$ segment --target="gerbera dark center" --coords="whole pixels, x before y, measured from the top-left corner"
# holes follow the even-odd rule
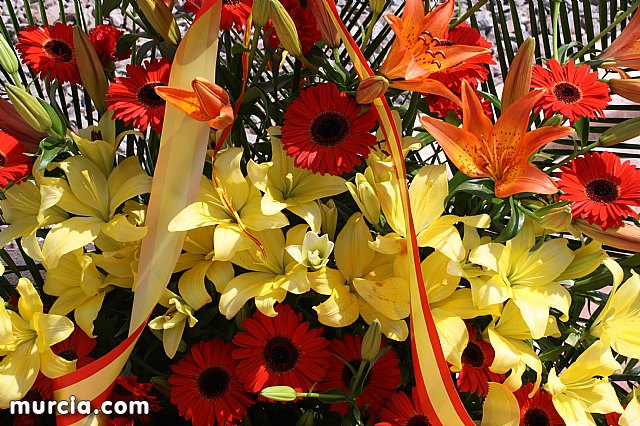
[[[588,198],[597,203],[609,203],[615,201],[619,196],[619,185],[612,181],[607,179],[593,179],[586,184],[585,188],[585,192]]]
[[[423,415],[418,414],[410,418],[407,422],[407,426],[430,426],[431,424],[427,417]]]
[[[571,83],[567,82],[563,82],[556,84],[553,88],[553,92],[555,97],[560,101],[569,104],[573,104],[577,102],[582,99],[582,95],[581,91],[579,87]]]
[[[467,365],[471,367],[478,369],[484,367],[485,357],[484,353],[478,345],[472,342],[469,342],[462,355],[462,362]]]
[[[522,418],[522,424],[525,426],[551,426],[551,420],[549,414],[543,409],[539,407],[533,407],[528,409],[525,413]]]
[[[223,4],[226,5],[235,5],[241,3],[242,3],[243,0],[223,0]]]
[[[6,155],[2,152],[0,150],[0,167],[2,167],[6,165],[7,163],[7,159]]]
[[[343,385],[347,388],[349,388],[351,384],[351,381],[354,376],[351,369],[345,364],[342,371],[342,379]],[[349,362],[349,365],[356,371],[360,368],[361,360],[353,360]],[[371,380],[372,372],[370,372],[365,379],[363,388],[364,387],[365,389]]]
[[[226,393],[229,387],[231,377],[228,371],[222,367],[214,366],[216,367],[211,367],[203,371],[198,378],[198,389],[203,396],[208,399],[218,399]]]
[[[286,372],[292,370],[296,365],[300,357],[300,352],[290,339],[282,336],[277,336],[270,339],[265,346],[263,354],[268,369],[277,372]]]
[[[78,358],[77,352],[73,349],[66,349],[57,355],[69,361],[77,360]]]
[[[158,107],[165,105],[165,100],[160,97],[155,91],[154,88],[160,86],[165,86],[166,84],[159,82],[150,82],[141,87],[137,94],[137,100],[142,104],[147,107],[153,108]]]
[[[71,47],[65,42],[60,40],[49,40],[44,46],[45,51],[49,54],[54,57],[60,62],[70,62],[73,58],[73,51]]]
[[[312,140],[315,144],[325,147],[330,147],[338,145],[342,142],[349,133],[351,128],[349,121],[340,113],[333,111],[326,111],[318,115],[312,122],[309,127],[309,133]]]

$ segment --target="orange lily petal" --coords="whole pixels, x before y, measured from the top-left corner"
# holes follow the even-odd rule
[[[419,120],[425,128],[435,139],[445,152],[448,158],[466,175],[472,177],[487,177],[484,167],[487,163],[485,159],[479,154],[479,146],[482,142],[474,135],[467,131],[440,120],[428,116],[424,116]]]
[[[450,23],[454,13],[454,8],[455,2],[452,0],[447,0],[447,1],[437,6],[425,16],[422,23],[422,27],[429,30],[434,37],[442,37],[447,29]],[[422,2],[418,1],[420,8],[423,8]]]
[[[402,80],[390,81],[390,87],[397,89],[418,92],[425,94],[432,94],[449,99],[461,107],[462,104],[459,98],[442,83],[433,79],[428,79],[418,78],[411,80]]]
[[[526,133],[523,142],[521,143],[517,161],[525,161],[535,152],[540,148],[550,142],[569,135],[574,132],[573,128],[565,126],[545,126]]]
[[[414,45],[424,28],[423,23],[424,15],[424,6],[422,0],[406,0],[404,10],[402,17],[402,35],[403,41]]]
[[[636,53],[640,51],[640,13],[636,12],[625,28],[602,53],[594,59],[603,60],[612,59],[616,60],[618,66],[623,66],[617,61],[624,57],[631,59],[640,59],[640,54]]]
[[[475,93],[475,90],[470,86],[466,80],[463,80],[462,87],[462,111],[463,121],[462,128],[467,131],[473,134],[479,139],[489,140],[493,128],[493,124],[489,118],[485,115],[482,105]]]
[[[535,53],[535,40],[530,36],[519,48],[510,67],[506,77],[502,94],[502,109],[505,110],[518,99],[530,91],[532,73],[532,69]]]
[[[384,18],[390,27],[394,32],[396,37],[385,60],[380,69],[380,72],[385,75],[388,79],[403,78],[405,77],[405,71],[412,58],[410,47],[403,41],[402,32],[402,19],[394,15],[386,15]]]
[[[443,53],[445,55],[436,54],[435,57],[430,53],[425,53],[418,55],[415,59],[416,63],[427,72],[430,73],[441,71],[452,67],[472,58],[482,54],[491,53],[491,50],[481,47],[476,46],[454,45],[452,46],[441,46],[437,48],[438,51]]]
[[[190,117],[198,121],[208,121],[210,119],[201,109],[197,94],[193,91],[174,87],[164,86],[159,86],[155,88],[156,93],[167,102],[176,107]]]
[[[491,137],[495,152],[500,156],[500,164],[505,165],[514,162],[518,150],[518,146],[526,134],[529,123],[529,119],[532,108],[542,96],[545,91],[539,90],[535,90],[522,97],[505,110],[494,126]]]
[[[557,187],[553,179],[539,169],[527,162],[521,162],[510,166],[506,171],[503,176],[495,185],[495,195],[500,198],[504,198],[516,194],[524,192],[530,192],[542,194],[554,194],[558,192]]]
[[[217,130],[221,130],[226,128],[232,125],[235,119],[234,108],[229,104],[224,106],[221,108],[219,116],[209,121],[209,126]]]

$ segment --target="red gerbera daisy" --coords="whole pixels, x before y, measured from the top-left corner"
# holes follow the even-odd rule
[[[423,411],[420,404],[415,402],[419,400],[417,388],[412,388],[412,398],[403,392],[393,394],[385,406],[380,410],[379,417],[380,423],[376,423],[376,426],[385,426],[389,425],[398,426],[430,426],[431,424],[427,416]]]
[[[607,413],[605,416],[605,422],[606,426],[619,426],[619,421],[622,415],[622,413],[610,412],[612,413]],[[626,408],[627,404],[623,404],[623,408]]]
[[[103,67],[107,68],[111,67],[112,63],[126,59],[131,55],[131,49],[130,49],[118,56],[116,56],[116,46],[117,42],[124,33],[111,25],[105,24],[96,26],[93,30],[91,30],[88,36],[98,56]]]
[[[42,79],[47,78],[50,82],[57,78],[60,83],[68,82],[72,84],[80,84],[81,80],[77,65],[73,40],[73,26],[60,23],[50,26],[28,26],[18,33],[18,42],[15,47],[20,53],[22,60]]]
[[[322,328],[310,329],[310,323],[302,320],[302,314],[296,314],[288,305],[278,305],[275,309],[278,315],[274,317],[268,317],[258,311],[251,317],[243,321],[244,332],[237,333],[232,342],[240,348],[233,351],[233,358],[239,361],[237,373],[249,392],[258,392],[267,387],[279,385],[289,386],[300,392],[309,390],[313,384],[321,380],[326,372],[329,354],[326,348],[329,342],[321,336]]]
[[[441,71],[431,74],[430,77],[441,82],[455,93],[461,93],[462,80],[466,80],[474,87],[487,80],[489,71],[488,65],[496,64],[491,53],[485,53],[487,54],[477,55],[458,64]],[[484,47],[490,49],[493,45],[483,37],[478,30],[465,23],[461,23],[447,34],[439,41],[439,45],[444,46],[458,45]]]
[[[310,87],[300,92],[300,96],[289,105],[284,115],[284,122],[282,128],[282,143],[289,156],[294,158],[296,166],[325,174],[338,175],[350,171],[361,162],[361,156],[367,157],[371,146],[376,143],[376,138],[368,132],[376,125],[376,119],[372,109],[367,109],[364,113],[362,106],[357,103],[354,97],[340,92],[335,84],[327,83]]]
[[[152,388],[151,383],[138,382],[137,376],[118,376],[115,384],[107,400],[115,402],[122,401],[128,403],[132,401],[147,401],[149,408],[149,412],[160,412],[161,406],[156,397],[148,394]],[[149,422],[150,418],[149,414],[136,414],[132,413],[121,416],[133,420],[137,420],[145,424]]]
[[[529,383],[518,390],[514,393],[520,408],[520,426],[542,426],[563,425],[564,422],[557,412],[552,402],[551,395],[539,389],[530,399],[528,396],[534,388],[534,383]]]
[[[238,380],[237,369],[237,363],[231,356],[235,346],[216,339],[205,342],[201,342],[192,346],[189,353],[177,363],[171,367],[173,372],[168,381],[171,386],[171,402],[178,407],[179,414],[192,422],[193,426],[211,426],[216,424],[222,426],[230,426],[240,423],[247,412],[247,408],[255,402],[244,390],[242,383]]]
[[[611,227],[622,226],[624,218],[631,217],[638,219],[638,214],[629,206],[640,206],[640,172],[628,161],[623,162],[615,154],[608,152],[594,152],[575,159],[560,169],[558,185],[559,189],[565,193],[559,199],[571,201],[573,217],[587,219],[591,224],[596,223],[604,230]]]
[[[31,157],[24,155],[25,147],[14,137],[4,132],[0,131],[0,187],[5,188],[11,181],[15,182],[19,181],[30,173],[33,161]]]
[[[307,54],[314,44],[322,39],[322,35],[318,28],[316,19],[311,11],[301,6],[298,0],[282,0],[281,2],[291,17],[296,27],[303,54]],[[280,41],[270,21],[267,25],[268,40],[272,48],[275,49],[280,46]]]
[[[462,368],[457,379],[457,384],[459,391],[474,393],[480,396],[486,396],[488,392],[488,382],[503,382],[505,375],[494,373],[489,370],[489,366],[493,363],[495,352],[490,344],[477,338],[477,330],[473,327],[468,327],[469,335],[469,341],[465,349],[462,354]]]
[[[247,20],[252,8],[252,0],[222,0],[222,7],[220,25],[220,30],[227,31],[234,27],[238,31],[239,31],[246,26]],[[197,14],[205,0],[187,0],[184,5],[185,10]]]
[[[591,118],[604,117],[604,111],[611,99],[609,95],[609,87],[606,83],[597,81],[598,71],[592,71],[588,65],[581,65],[576,67],[573,58],[567,65],[560,65],[556,59],[550,59],[547,63],[549,70],[539,65],[534,66],[532,73],[531,88],[537,88],[546,89],[545,95],[541,99],[536,106],[535,113],[544,110],[546,118],[557,112],[568,118],[571,123],[582,116]]]
[[[149,62],[145,62],[143,66],[127,65],[126,69],[128,76],[119,78],[109,86],[107,98],[107,105],[109,109],[114,111],[114,117],[121,119],[128,125],[132,123],[144,132],[149,126],[157,133],[161,133],[166,101],[156,94],[155,87],[168,85],[171,63],[169,59],[163,58]]]
[[[56,344],[51,347],[52,351],[57,355],[69,361],[76,360],[76,369],[82,368],[95,360],[88,355],[94,350],[96,344],[96,340],[91,338],[83,331],[79,328],[75,328],[71,335],[63,341]],[[43,399],[48,400],[53,400],[53,393],[52,380],[48,378],[41,373],[40,372],[32,388],[38,391]]]
[[[375,415],[394,391],[401,384],[401,374],[398,366],[399,361],[395,353],[390,349],[377,360],[366,378],[362,392],[356,399],[357,407],[362,408],[368,405],[368,411]],[[353,375],[352,371],[342,360],[347,361],[351,367],[357,371],[361,362],[361,353],[362,335],[345,335],[343,339],[331,340],[329,348],[330,352],[336,356],[331,357],[327,374],[323,380],[317,387],[322,390],[341,389],[348,393]],[[349,403],[331,404],[330,410],[345,415],[349,410]]]

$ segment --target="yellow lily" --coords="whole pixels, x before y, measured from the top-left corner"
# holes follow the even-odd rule
[[[492,426],[496,425],[507,426],[516,426],[520,425],[520,407],[517,399],[509,388],[503,384],[495,382],[489,382],[488,386],[489,390],[486,398],[483,404],[483,413],[481,426]]]
[[[632,426],[636,425],[640,423],[640,403],[637,397],[637,387],[631,394],[631,400],[628,404],[620,418],[618,422],[620,426]]]
[[[299,225],[290,229],[287,234],[287,242],[281,229],[273,229],[261,231],[254,234],[264,248],[264,253],[253,244],[249,249],[236,253],[231,262],[253,272],[248,272],[238,275],[221,288],[216,288],[221,294],[219,305],[220,312],[230,320],[250,298],[254,298],[256,306],[263,314],[273,317],[277,315],[274,309],[275,303],[283,301],[287,293],[300,294],[307,292],[311,289],[307,273],[307,267],[296,262],[285,250],[286,245],[301,244],[307,225]]]
[[[469,254],[469,262],[483,267],[483,273],[476,277],[469,276],[474,303],[481,308],[505,301],[511,297],[519,309],[525,322],[529,328],[534,339],[542,338],[547,327],[550,308],[554,308],[563,313],[562,320],[567,320],[571,298],[568,291],[556,281],[558,276],[570,265],[574,258],[574,254],[567,246],[567,240],[559,238],[544,242],[537,250],[530,252],[536,243],[533,224],[527,220],[518,234],[504,245],[496,243],[484,244],[473,249]]]
[[[184,242],[183,251],[176,265],[175,272],[184,271],[178,282],[178,286],[180,294],[191,308],[197,310],[213,300],[206,289],[205,282],[205,277],[213,282],[216,290],[221,291],[234,276],[234,272],[232,264],[226,261],[217,261],[214,243],[215,227],[203,227],[188,231]]]
[[[490,53],[489,49],[473,46],[451,45],[440,42],[453,16],[455,0],[447,0],[425,15],[423,2],[419,0],[406,0],[402,18],[392,15],[386,15],[385,19],[394,32],[396,36],[388,55],[381,67],[380,71],[390,82],[391,87],[400,89],[440,95],[459,101],[441,82],[428,78],[430,74],[453,67],[466,60],[482,54]]]
[[[305,235],[301,245],[289,245],[285,247],[288,254],[298,263],[305,266],[310,269],[314,270],[318,270],[326,266],[329,260],[329,257],[334,247],[334,243],[330,241],[327,234],[320,236],[312,231],[308,231]]]
[[[42,249],[44,259],[43,263],[49,269],[54,269],[63,255],[92,242],[101,234],[122,242],[138,241],[146,234],[146,228],[138,227],[131,223],[127,216],[116,211],[125,201],[150,191],[151,179],[142,169],[136,157],[130,157],[124,160],[107,175],[91,160],[83,156],[73,156],[55,165],[66,174],[67,180],[59,178],[47,178],[41,187],[42,197],[42,205],[47,206],[55,205],[76,216],[55,225],[46,236]]]
[[[378,319],[381,325],[381,332],[391,339],[402,341],[408,337],[408,328],[405,320],[410,314],[410,304],[409,283],[404,279],[394,275],[394,256],[378,253],[368,246],[373,242],[369,229],[360,213],[356,213],[350,217],[335,241],[334,254],[338,270],[325,268],[309,275],[312,290],[330,297],[313,309],[317,312],[319,321],[327,326],[340,327],[350,325],[361,316],[369,324]]]
[[[504,384],[512,390],[518,390],[522,385],[522,375],[525,371],[527,366],[536,372],[536,382],[531,394],[538,390],[542,377],[542,363],[532,347],[526,341],[533,339],[531,332],[520,311],[513,301],[509,300],[505,305],[499,319],[491,323],[485,332],[491,345],[495,351],[495,358],[489,370],[499,374],[504,374],[511,371]],[[548,316],[544,336],[560,337],[560,333],[555,316]]]
[[[422,247],[431,247],[441,252],[454,261],[464,259],[465,252],[460,235],[454,225],[461,222],[471,226],[484,228],[489,226],[490,222],[489,216],[485,214],[461,217],[453,215],[443,215],[445,207],[445,200],[448,195],[448,179],[445,165],[428,165],[421,168],[410,185],[409,194],[418,245]],[[376,189],[385,218],[394,232],[383,236],[378,236],[374,245],[375,249],[386,254],[396,254],[406,253],[406,229],[398,185],[393,176],[391,180],[381,182],[376,184]]]
[[[76,249],[60,258],[56,267],[47,270],[43,289],[45,293],[57,297],[50,310],[51,314],[66,315],[73,311],[76,324],[89,336],[93,338],[93,324],[100,310],[106,294],[113,289],[115,285],[131,288],[132,280],[106,280],[106,276],[99,271],[90,256],[83,253],[83,249]]]
[[[607,378],[622,366],[615,360],[608,346],[600,341],[596,341],[587,349],[558,377],[555,368],[551,369],[544,389],[552,395],[552,402],[558,413],[565,421],[567,426],[577,426],[596,425],[590,413],[599,413],[604,414],[612,412],[622,413],[623,409],[612,386]]]
[[[366,167],[364,174],[356,173],[355,178],[355,184],[350,182],[346,182],[347,187],[351,195],[361,211],[369,223],[376,225],[380,222],[380,217],[381,207],[375,189],[375,179],[372,167]]]
[[[39,371],[49,378],[54,378],[68,373],[75,370],[76,361],[69,361],[52,353],[51,346],[64,340],[72,334],[74,328],[73,322],[64,316],[48,313],[43,313],[43,304],[38,293],[31,282],[24,278],[20,278],[17,287],[20,297],[18,304],[19,313],[6,309],[4,302],[0,297],[0,354],[3,358],[0,362],[0,408],[8,408],[11,401],[22,399],[31,388],[35,381]]]
[[[560,126],[547,126],[527,132],[531,110],[544,93],[540,91],[532,91],[518,99],[506,109],[494,125],[484,113],[480,102],[470,85],[464,81],[462,88],[462,99],[463,119],[462,128],[428,116],[422,117],[420,121],[427,131],[433,136],[452,162],[465,174],[473,178],[489,177],[495,181],[495,196],[502,198],[522,192],[531,192],[543,194],[553,194],[557,192],[556,184],[548,175],[529,163],[529,158],[543,145],[572,133],[573,128]]]
[[[464,320],[486,315],[500,316],[500,305],[495,305],[479,310],[473,303],[470,289],[466,288],[457,289],[461,277],[447,273],[447,269],[450,259],[441,253],[436,251],[429,255],[421,264],[429,305],[438,333],[445,358],[452,366],[452,371],[460,371],[462,365],[461,358],[469,340],[467,327]]]
[[[162,330],[163,347],[168,357],[173,358],[178,350],[186,324],[188,323],[189,327],[193,328],[198,321],[194,315],[196,309],[190,306],[187,301],[169,290],[165,288],[165,293],[158,303],[169,309],[166,313],[151,320],[148,325],[152,330]]]
[[[640,276],[632,270],[632,276],[622,285],[623,273],[622,268],[610,259],[607,265],[613,273],[614,279],[613,288],[603,309],[593,323],[589,332],[594,336],[608,342],[611,348],[623,356],[631,358],[640,358],[640,339],[637,332],[640,321]]]
[[[336,195],[346,191],[345,180],[337,176],[325,175],[318,175],[309,170],[294,167],[294,159],[288,156],[283,148],[280,137],[280,127],[271,127],[269,131],[272,150],[272,162],[258,164],[251,160],[247,163],[247,174],[254,186],[264,193],[261,202],[261,208],[264,215],[272,215],[287,209],[307,222],[313,232],[320,232],[322,217],[320,206],[315,202],[319,199]]]
[[[242,148],[230,148],[219,152],[214,162],[213,169],[213,181],[203,176],[198,196],[195,202],[184,209],[170,222],[169,227],[170,232],[184,231],[207,226],[216,225],[214,233],[214,243],[217,260],[230,260],[236,252],[248,249],[254,236],[251,231],[259,231],[282,228],[288,224],[287,218],[280,212],[267,215],[262,212],[260,191],[252,184],[251,180],[244,177],[240,168],[240,161],[243,154]]]

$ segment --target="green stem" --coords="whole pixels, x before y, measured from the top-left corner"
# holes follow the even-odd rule
[[[560,6],[562,0],[554,0],[553,3],[552,24],[553,48],[553,58],[559,61],[558,44],[558,21]]]
[[[449,27],[449,29],[453,29],[454,28],[458,25],[463,22],[471,16],[489,1],[487,0],[480,0],[462,15],[455,20]]]
[[[580,150],[577,151],[570,155],[559,163],[552,166],[548,169],[546,171],[547,174],[551,173],[551,172],[560,167],[566,164],[575,158],[588,152],[594,148],[598,147],[600,145],[600,141],[598,140],[588,145]]]
[[[601,39],[620,23],[628,16],[636,10],[640,4],[640,0],[636,0],[631,7],[622,13],[617,15],[613,22],[600,33],[592,40],[579,51],[571,57],[574,59],[579,58],[583,56]]]
[[[421,94],[417,92],[413,92],[411,96],[409,107],[403,121],[403,129],[407,134],[407,136],[411,136],[413,127],[415,126],[415,120],[417,116],[417,104],[420,99]]]
[[[379,17],[379,13],[375,11],[374,11],[370,22],[365,33],[365,35],[362,42],[361,49],[365,49],[372,35],[372,32],[376,23],[377,22]]]
[[[358,369],[358,370],[352,382],[352,384],[350,390],[351,395],[354,395],[356,390],[359,386],[359,384],[362,378],[365,368],[367,364],[367,361],[363,360],[362,359]]]

